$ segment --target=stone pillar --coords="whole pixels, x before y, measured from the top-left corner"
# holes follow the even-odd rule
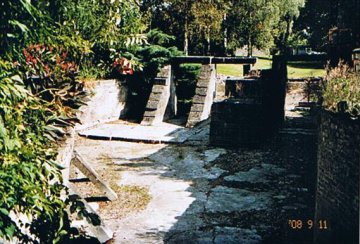
[[[245,76],[249,75],[251,69],[251,65],[249,64],[244,64],[243,67],[243,76]]]
[[[174,68],[175,67],[171,66],[171,70],[170,89],[170,95],[169,100],[164,117],[164,119],[165,121],[170,119],[176,116],[177,114],[177,100],[176,89],[176,85],[174,81]]]
[[[149,99],[147,103],[143,119],[141,123],[143,125],[154,125],[160,123],[164,120],[165,113],[169,103],[169,100],[172,99],[170,103],[171,105],[170,110],[173,114],[176,110],[176,96],[172,95],[171,94],[171,87],[175,85],[173,85],[172,71],[170,65],[168,65],[161,69],[161,70],[155,79]]]
[[[279,127],[283,126],[283,124],[285,120],[285,105],[286,93],[287,75],[288,77],[287,70],[287,61],[285,56],[273,56],[272,71],[272,77],[274,84],[273,83],[274,88],[273,92],[275,93],[273,94],[274,98],[276,98],[274,105],[277,109],[276,110],[276,115],[278,118],[278,125]]]
[[[190,112],[186,126],[187,127],[193,127],[198,123],[209,118],[213,101],[215,96],[216,78],[216,70],[214,64],[205,64],[207,65],[202,65],[198,81],[196,87],[195,95],[192,102],[192,106]]]
[[[353,55],[352,55],[354,70],[360,74],[360,48],[353,50]]]

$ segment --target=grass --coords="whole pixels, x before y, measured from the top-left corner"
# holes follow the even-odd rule
[[[298,61],[294,62],[288,62],[288,78],[300,78],[318,76],[324,76],[325,72],[324,65],[320,63],[316,62],[311,62]],[[217,72],[220,74],[230,76],[243,76],[243,69],[242,65],[234,64],[217,64]],[[271,62],[272,62],[270,58],[263,57],[259,57],[256,64],[251,68],[258,69],[266,69],[271,68]]]

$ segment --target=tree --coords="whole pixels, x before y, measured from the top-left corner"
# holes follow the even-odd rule
[[[299,9],[304,5],[304,0],[272,0],[268,1],[262,0],[250,0],[238,1],[232,0],[231,7],[227,16],[226,25],[228,31],[230,46],[233,48],[246,45],[248,46],[248,55],[251,56],[252,54],[253,47],[264,49],[272,47],[275,43],[278,45],[285,42],[291,30],[293,19],[299,15]]]
[[[347,41],[351,42],[352,49],[353,48],[360,46],[360,11],[353,11],[356,9],[360,9],[360,0],[354,0],[342,1],[338,0],[308,0],[305,7],[302,11],[299,19],[295,23],[295,29],[299,31],[306,31],[309,36],[309,41],[312,47],[319,49],[326,49],[329,43],[329,30],[334,27],[342,29],[348,29],[352,33],[351,37]]]
[[[279,34],[276,38],[275,42],[280,52],[284,53],[285,51],[286,53],[286,47],[288,43],[290,35],[292,34],[292,31],[294,20],[298,18],[300,14],[300,9],[304,7],[305,3],[305,0],[282,0],[278,2],[279,6],[279,12],[281,13],[278,26]]]
[[[194,3],[191,10],[194,16],[194,20],[191,24],[195,34],[197,32],[204,36],[206,43],[207,48],[206,49],[207,54],[210,54],[211,50],[211,37],[215,35],[219,35],[221,32],[222,24],[225,12],[225,5],[224,1],[206,0],[200,0]]]

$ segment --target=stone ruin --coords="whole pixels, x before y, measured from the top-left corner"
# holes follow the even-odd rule
[[[176,93],[176,84],[174,76],[174,71],[180,64],[187,63],[201,64],[200,73],[196,83],[194,94],[186,123],[186,127],[190,128],[206,120],[211,116],[210,131],[210,144],[217,146],[257,145],[274,132],[282,123],[284,119],[284,109],[286,85],[286,65],[282,57],[274,57],[273,69],[260,71],[260,75],[243,78],[230,78],[226,80],[225,93],[226,100],[213,102],[216,95],[216,64],[244,64],[244,70],[248,70],[248,66],[256,62],[256,58],[250,57],[216,57],[192,56],[173,58],[171,65],[163,67],[154,80],[146,89],[134,91],[140,93],[133,97],[132,82],[121,84],[115,80],[100,83],[95,86],[95,95],[90,99],[90,103],[98,104],[87,111],[82,111],[81,119],[86,125],[113,121],[117,119],[129,120],[129,115],[135,111],[142,126],[148,126],[157,125],[176,117],[178,104]]]
[[[254,64],[256,62],[256,58],[239,57],[197,57],[177,57],[172,59],[172,64],[165,67],[160,71],[154,80],[153,84],[141,123],[143,125],[154,125],[173,118],[177,113],[177,106],[176,87],[174,79],[174,72],[173,67],[183,63],[198,63],[202,64],[200,71],[199,79],[197,81],[194,97],[192,99],[192,103],[189,115],[186,123],[186,127],[192,127],[204,120],[208,119],[211,113],[211,109],[216,93],[216,63]]]
[[[225,93],[226,99],[213,104],[211,115],[210,138],[210,143],[215,146],[224,146],[235,147],[240,145],[247,146],[256,146],[262,143],[269,137],[280,127],[284,120],[284,109],[286,90],[286,64],[279,58],[274,61],[273,69],[266,70],[262,70],[258,76],[254,76],[231,78],[226,79]]]

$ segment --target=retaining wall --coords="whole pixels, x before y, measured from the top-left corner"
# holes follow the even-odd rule
[[[328,230],[315,229],[315,243],[359,243],[359,175],[360,153],[360,119],[353,120],[346,116],[342,115],[337,115],[326,111],[322,111],[318,142],[318,171],[317,182],[315,224],[321,220],[327,222]]]
[[[126,85],[122,85],[119,81],[115,80],[98,80],[100,81],[95,81],[90,84],[90,88],[87,88],[89,93],[89,100],[86,105],[81,107],[77,115],[81,123],[82,124],[77,126],[77,129],[81,129],[87,127],[100,123],[112,121],[119,119],[126,111],[125,107],[128,93],[128,89]]]

